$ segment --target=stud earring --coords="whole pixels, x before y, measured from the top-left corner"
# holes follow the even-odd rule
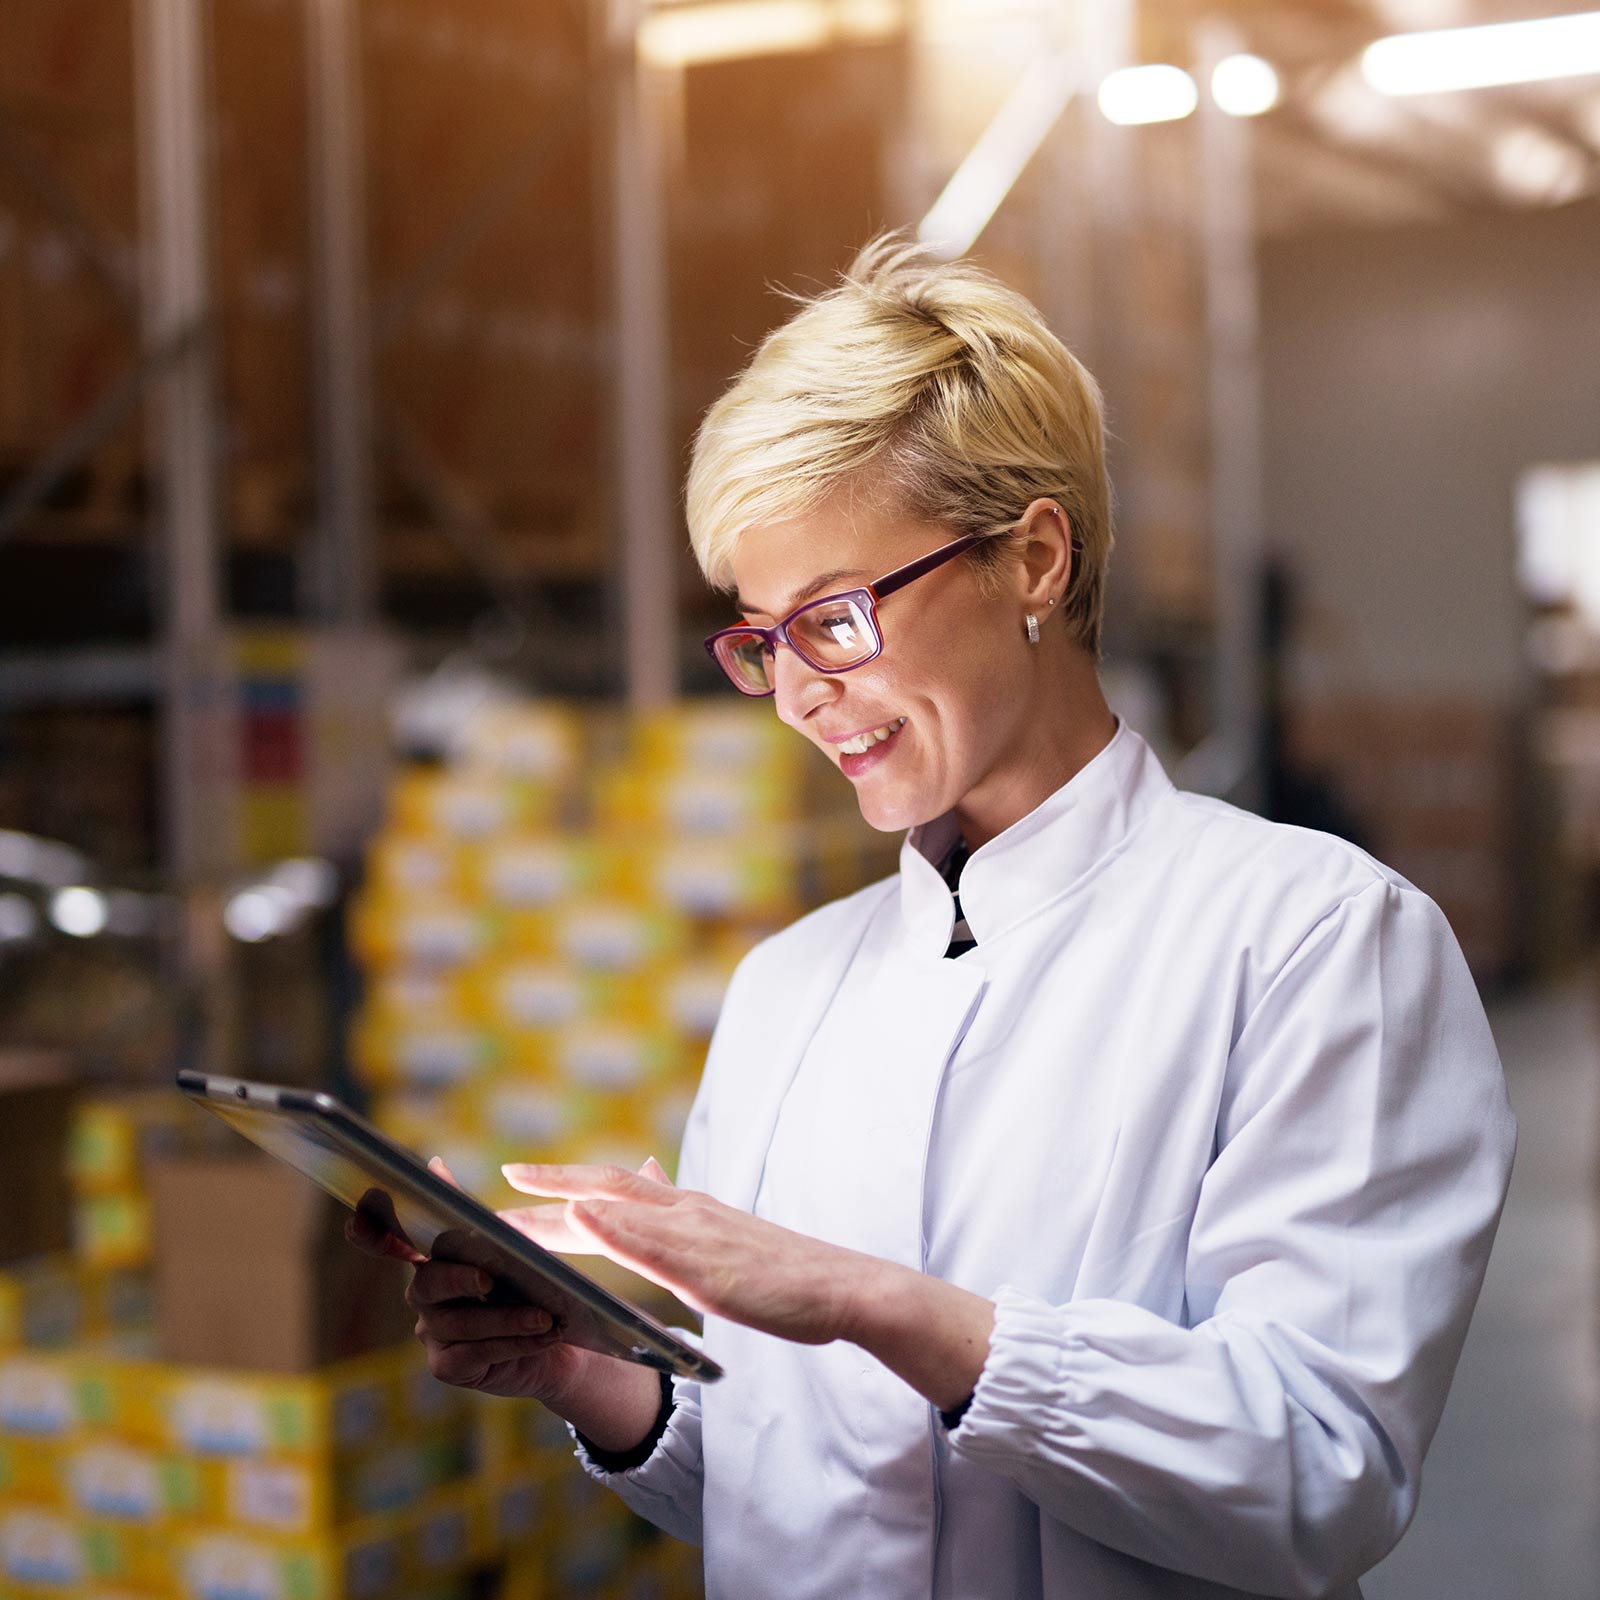
[[[1027,638],[1030,645],[1037,645],[1040,640],[1040,631],[1037,616],[1031,613],[1026,615],[1026,628]]]

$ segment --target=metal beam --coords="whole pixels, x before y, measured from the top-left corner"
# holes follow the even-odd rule
[[[305,588],[309,614],[323,622],[357,627],[371,622],[376,610],[374,559],[374,476],[372,450],[372,334],[368,287],[365,141],[358,13],[354,0],[305,0],[308,82],[312,263],[315,525]]]
[[[650,69],[638,58],[637,37],[642,11],[640,0],[609,0],[606,54],[612,117],[612,390],[615,401],[615,444],[620,480],[623,597],[628,697],[635,710],[669,702],[678,692],[678,496],[671,451],[670,329],[664,186],[660,164],[660,143],[653,131]]]
[[[212,328],[209,237],[205,0],[143,0],[135,9],[145,351],[150,355],[181,345],[181,355],[162,364],[149,398],[149,448],[162,579],[163,803],[167,873],[184,906],[175,975],[195,996],[193,1047],[199,1057],[225,1071],[231,1052],[228,951],[219,913],[223,884],[235,851],[237,773],[221,624],[216,380],[212,339],[187,334]]]
[[[1201,213],[1207,344],[1211,522],[1216,623],[1211,726],[1213,739],[1226,754],[1232,801],[1250,808],[1261,801],[1258,729],[1262,705],[1258,594],[1265,546],[1258,278],[1250,120],[1221,112],[1208,88],[1216,63],[1243,49],[1242,36],[1229,24],[1212,21],[1201,24],[1196,33],[1197,74],[1203,86],[1198,116],[1203,203]]]

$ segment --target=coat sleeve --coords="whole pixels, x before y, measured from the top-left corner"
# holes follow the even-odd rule
[[[1417,890],[1382,880],[1341,902],[1298,944],[1242,1027],[1230,1056],[1213,1158],[1199,1191],[1185,1258],[1185,1326],[1128,1303],[1093,1299],[1056,1306],[1012,1288],[1001,1289],[991,1349],[970,1409],[949,1440],[958,1452],[1012,1478],[1047,1514],[1122,1552],[1202,1579],[1274,1596],[1322,1596],[1372,1566],[1396,1544],[1416,1506],[1421,1462],[1441,1413],[1504,1201],[1515,1139],[1500,1064],[1475,988],[1441,912]]]
[[[665,1432],[650,1456],[637,1467],[621,1472],[607,1472],[588,1455],[572,1429],[578,1460],[589,1475],[614,1490],[631,1509],[673,1537],[692,1544],[702,1544],[703,1467],[701,1449],[701,1384],[682,1377],[674,1377],[674,1407]],[[685,1129],[676,1182],[681,1187],[703,1188],[705,1180],[706,1090],[703,1082]],[[673,1330],[692,1338],[688,1330]]]

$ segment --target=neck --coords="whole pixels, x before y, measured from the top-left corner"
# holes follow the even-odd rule
[[[1077,774],[1106,747],[1116,732],[1116,721],[1105,700],[1093,662],[1082,651],[1072,647],[1065,662],[1051,663],[1049,672],[1039,674],[1039,681],[1053,686],[1021,721],[1019,743],[1013,757],[993,770],[955,806],[955,816],[969,849],[975,851],[1030,813]]]

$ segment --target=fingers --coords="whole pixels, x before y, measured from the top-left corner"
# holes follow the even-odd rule
[[[477,1267],[446,1261],[426,1261],[419,1264],[406,1293],[407,1303],[415,1310],[457,1300],[480,1300],[493,1289],[493,1281],[488,1273]]]
[[[534,1338],[551,1333],[553,1321],[549,1312],[534,1306],[491,1306],[457,1302],[421,1308],[416,1330],[420,1338],[430,1338],[442,1343],[481,1343],[492,1340],[515,1338]]]
[[[420,1262],[426,1258],[404,1241],[385,1231],[363,1212],[356,1212],[345,1221],[344,1234],[347,1241],[370,1255],[410,1262]]]
[[[446,1343],[425,1335],[422,1340],[430,1370],[438,1380],[460,1386],[471,1387],[481,1382],[494,1367],[502,1363],[520,1361],[548,1353],[555,1343],[549,1336],[537,1339],[519,1338],[495,1338],[463,1343]]]
[[[665,1203],[674,1192],[662,1173],[661,1179],[633,1173],[618,1165],[599,1166],[513,1163],[501,1167],[509,1185],[525,1193],[571,1199],[615,1199]]]
[[[594,1254],[597,1249],[591,1237],[574,1232],[567,1220],[567,1207],[560,1203],[534,1207],[509,1209],[498,1213],[502,1218],[527,1237],[546,1250],[567,1254]]]
[[[665,1170],[653,1155],[647,1158],[640,1170],[641,1175],[652,1181],[672,1187],[672,1183]]]
[[[460,1189],[461,1185],[443,1159],[438,1156],[433,1156],[428,1163],[428,1169],[444,1179],[454,1187]]]
[[[564,1209],[574,1235],[591,1242],[579,1247],[602,1255],[684,1298],[687,1292],[686,1241],[675,1236],[681,1232],[662,1220],[674,1216],[658,1207],[645,1208],[636,1205],[599,1201],[572,1201]]]

